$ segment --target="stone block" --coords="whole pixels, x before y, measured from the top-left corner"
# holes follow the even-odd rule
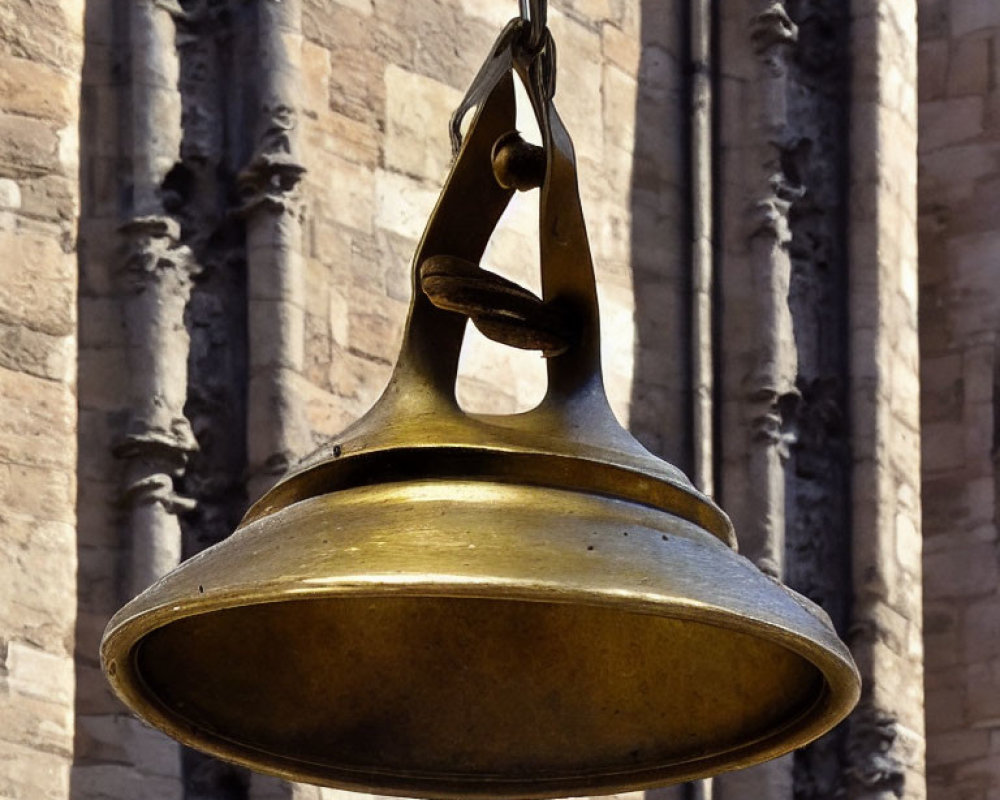
[[[979,137],[984,129],[984,100],[980,97],[960,97],[958,98],[928,102],[921,105],[921,151],[928,151],[964,143]]]
[[[7,679],[0,677],[0,711],[4,716],[4,727],[0,734],[0,750],[6,750],[9,742],[23,745],[38,751],[43,751],[67,757],[71,756],[73,743],[73,712],[72,703],[55,702],[42,699],[34,695],[23,694],[10,687]]]
[[[452,113],[461,101],[461,92],[440,82],[390,64],[386,69],[384,77],[386,101],[385,166],[390,169],[436,182],[443,182],[451,165],[451,152],[447,133],[447,125]]]
[[[72,382],[76,371],[74,362],[75,350],[75,343],[71,337],[56,337],[35,331],[24,325],[13,325],[0,322],[0,367],[23,372],[29,375],[56,381]]]
[[[75,432],[76,413],[73,395],[66,385],[0,366],[0,395],[6,400],[8,413],[0,417],[0,461],[29,465],[61,467],[71,470],[75,464],[74,449],[65,445]]]
[[[382,229],[376,231],[376,245],[380,269],[384,277],[386,294],[390,297],[401,302],[409,302],[412,288],[412,262],[417,244],[413,240]]]
[[[71,335],[75,328],[75,260],[71,254],[64,253],[60,244],[58,231],[50,231],[47,236],[40,231],[0,231],[0,251],[4,256],[0,261],[0,319],[28,324],[35,330],[55,336]],[[4,137],[0,131],[0,142]]]
[[[330,384],[334,393],[345,411],[353,420],[359,417],[370,408],[388,381],[391,371],[391,365],[384,361],[375,361],[344,348],[334,346],[330,369]]]
[[[910,574],[919,576],[921,569],[921,540],[919,524],[919,515],[913,511],[904,511],[896,512],[894,527],[897,559],[902,568]]]
[[[305,310],[308,315],[324,317],[329,312],[330,293],[333,289],[330,265],[314,258],[307,258],[305,262]]]
[[[373,169],[379,158],[382,141],[376,128],[369,123],[361,122],[344,114],[331,111],[318,112],[315,117],[307,116],[303,124],[303,138],[306,164],[311,169],[315,169],[325,155],[332,155],[350,162],[361,164]],[[326,179],[322,175],[314,177],[316,181],[321,182]]]
[[[29,59],[0,54],[0,111],[16,114],[65,122],[73,118],[77,108],[77,82],[65,72]]]
[[[929,737],[933,738],[936,734],[960,730],[966,726],[965,709],[965,691],[963,687],[958,689],[940,690],[927,693],[926,704],[927,732]]]
[[[329,268],[331,277],[331,285],[338,285],[350,280],[351,247],[355,231],[331,220],[322,207],[315,207],[316,214],[307,221],[306,230],[307,254],[309,258],[315,260]]]
[[[602,71],[603,99],[603,110],[604,140],[607,145],[613,143],[618,147],[629,152],[633,151],[636,134],[638,85],[634,76],[615,66],[605,65]]]
[[[0,112],[0,174],[17,179],[21,179],[36,175],[40,172],[61,172],[65,166],[71,166],[61,161],[63,142],[59,131],[53,128],[52,123],[31,117],[23,116]]]
[[[962,730],[939,734],[932,739],[927,754],[927,762],[930,767],[939,765],[952,764],[984,756],[989,750],[989,735],[987,731],[975,730]]]
[[[541,290],[541,272],[539,266],[539,252],[538,237],[532,232],[525,233],[520,227],[506,226],[498,230],[492,238],[484,254],[482,263],[485,267],[514,281],[540,296]]]
[[[547,387],[547,374],[544,361],[537,352],[512,349],[487,339],[472,324],[466,328],[459,366],[458,396],[463,408],[472,413],[515,413],[533,408],[543,397]]]
[[[41,175],[24,178],[20,183],[21,193],[21,211],[26,215],[53,222],[61,223],[64,228],[75,224],[78,212],[77,187],[75,177],[70,170],[68,175]]]
[[[948,65],[946,90],[949,97],[974,96],[984,95],[989,89],[992,77],[991,50],[991,43],[989,39],[978,37],[969,37],[952,42],[952,54]],[[1000,15],[997,22],[1000,26]]]
[[[485,381],[471,375],[460,375],[456,384],[456,394],[460,407],[469,414],[511,414],[523,409],[518,408],[519,404],[516,396],[501,388],[491,380]]]
[[[360,11],[350,5],[322,0],[312,0],[303,4],[302,29],[306,38],[327,50],[330,54],[329,107],[336,112],[369,125],[375,124],[383,118],[384,95],[382,85],[377,76],[382,75],[387,57],[397,61],[402,52],[394,30],[380,30],[367,10]]]
[[[134,800],[140,797],[144,800],[183,800],[184,794],[183,785],[179,777],[167,778],[145,775],[131,764],[91,764],[84,763],[73,766],[73,788],[82,797],[104,800]]]
[[[6,44],[5,50],[61,70],[71,70],[78,69],[82,59],[83,7],[81,0],[67,0],[61,3],[47,2],[20,3],[9,11],[5,8],[0,15],[0,41]]]
[[[640,41],[637,37],[624,32],[616,25],[606,22],[601,27],[602,53],[606,61],[630,75],[636,75],[639,67]]]
[[[498,32],[498,28],[490,25],[477,16],[466,16],[457,2],[438,3],[428,6],[403,0],[375,0],[375,15],[378,22],[380,39],[385,41],[382,50],[390,62],[410,67],[416,72],[463,91],[475,75]],[[504,8],[508,19],[516,14],[516,9]]]
[[[964,435],[965,429],[961,421],[945,421],[931,423],[924,426],[921,437],[922,449],[922,457],[927,469],[931,471],[941,471],[957,469],[963,465],[965,458]]]
[[[550,27],[559,49],[559,87],[573,87],[572,91],[558,91],[555,99],[561,115],[576,145],[576,152],[579,157],[600,158],[604,149],[604,127],[595,123],[602,118],[601,97],[602,73],[601,38],[598,33],[582,25],[552,8],[550,12]]]
[[[375,175],[375,223],[377,228],[385,230],[410,240],[418,240],[422,234],[438,196],[438,190],[409,177],[378,169]]]
[[[350,243],[349,276],[344,283],[367,292],[386,293],[385,277],[379,255],[376,235],[368,233],[356,232],[352,235]],[[340,280],[335,281],[340,285]]]
[[[962,356],[956,352],[930,357],[925,357],[921,364],[921,417],[924,422],[938,422],[959,419],[964,402],[965,388],[965,371]]]
[[[0,209],[10,211],[16,211],[20,209],[22,204],[22,196],[21,189],[18,183],[8,178],[0,178]]]
[[[72,658],[65,654],[54,654],[20,641],[15,640],[7,642],[6,655],[4,661],[6,684],[9,691],[55,704],[69,705],[72,701],[74,680]]]
[[[970,602],[965,609],[962,633],[962,649],[960,655],[966,663],[987,662],[1000,656],[1000,598],[993,596]]]
[[[615,19],[618,15],[617,10],[619,5],[613,0],[565,0],[561,7],[567,14],[587,27],[594,27],[602,22]]]
[[[364,232],[371,232],[373,223],[375,196],[375,178],[369,167],[328,154],[315,165],[313,174],[307,179],[307,190],[311,196],[315,214],[321,219],[328,219],[340,225]]]
[[[997,547],[990,542],[975,546],[949,549],[944,551],[927,554],[924,559],[924,592],[928,599],[958,598],[994,593],[1000,577],[997,562]]]
[[[64,754],[42,751],[14,742],[4,742],[2,755],[0,755],[0,797],[13,800],[64,800],[69,796],[70,786],[70,763]]]
[[[302,107],[306,118],[315,119],[329,110],[331,66],[330,59],[330,51],[307,38],[302,44],[301,68],[302,82]]]
[[[989,28],[1000,27],[1000,10],[992,0],[950,0],[949,7],[950,32],[953,37],[961,37],[967,34]]]
[[[378,293],[352,289],[348,297],[348,340],[352,351],[359,355],[387,364],[394,363],[402,337],[402,328],[406,311],[405,305]]]
[[[967,701],[965,705],[966,718],[973,729],[1000,728],[1000,662],[994,661],[989,663],[972,664],[966,668],[964,677],[967,695]]]
[[[303,406],[305,420],[310,429],[312,449],[325,445],[334,439],[369,408],[350,408],[336,395],[332,393],[329,383],[329,377],[325,375],[322,386],[305,378],[299,383],[298,396]]]
[[[0,556],[5,562],[18,565],[0,587],[0,625],[6,637],[25,642],[45,653],[60,657],[66,654],[67,633],[73,626],[76,558],[74,529],[71,524],[64,522],[50,522],[5,510],[0,519]],[[30,654],[22,654],[19,664],[31,663]],[[55,680],[61,673],[57,671],[52,674]]]
[[[327,388],[327,378],[328,366],[332,357],[332,342],[328,314],[323,314],[319,316],[307,313],[305,317],[304,377],[311,382],[322,388]]]
[[[941,99],[946,94],[949,77],[948,69],[949,57],[949,44],[946,40],[938,39],[927,41],[922,41],[919,47],[919,60],[920,66],[918,92],[920,102]]]
[[[348,298],[349,292],[348,287],[333,286],[330,291],[329,300],[329,319],[331,334],[334,343],[343,347],[349,347],[350,321],[350,306]]]

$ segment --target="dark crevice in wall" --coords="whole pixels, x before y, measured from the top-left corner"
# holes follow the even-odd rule
[[[250,145],[243,119],[247,80],[246,67],[255,18],[249,5],[239,0],[189,0],[181,4],[185,15],[178,21],[178,48],[181,66],[180,85],[183,106],[181,159],[163,183],[164,204],[181,223],[182,241],[190,248],[199,267],[184,321],[190,336],[189,385],[185,410],[200,447],[190,460],[179,489],[197,503],[195,509],[181,518],[184,559],[226,538],[239,522],[247,503],[245,484],[246,465],[247,303],[245,232],[238,210],[237,169]],[[182,757],[185,800],[247,800],[249,788],[249,773],[187,748]]]
[[[786,473],[786,583],[824,607],[839,632],[844,636],[850,605],[850,488],[851,460],[848,412],[847,226],[847,160],[848,8],[838,0],[787,0],[787,10],[800,32],[789,66],[789,118],[794,121],[793,136],[782,143],[781,168],[787,180],[804,191],[790,208],[792,277],[789,296],[798,358],[797,399],[783,414],[791,443]],[[842,726],[794,755],[794,800],[824,800],[846,796],[846,728]]]

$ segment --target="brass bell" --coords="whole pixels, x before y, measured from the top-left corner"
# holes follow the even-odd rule
[[[291,473],[254,505],[232,537],[186,562],[118,612],[101,643],[104,668],[118,695],[143,718],[183,742],[221,758],[286,778],[366,792],[434,798],[535,798],[607,793],[666,784],[754,764],[804,745],[843,719],[859,698],[859,676],[849,653],[820,608],[766,576],[739,555],[729,519],[676,468],[650,455],[617,423],[606,401],[600,369],[596,289],[578,193],[572,143],[553,107],[546,38],[541,48],[523,46],[520,21],[507,27],[478,79],[478,110],[414,259],[412,305],[399,363],[384,395],[365,417]],[[453,392],[466,318],[499,341],[546,350],[550,390],[538,409],[513,416],[472,416],[460,410]],[[493,164],[540,162],[543,301],[476,266],[517,182],[496,180]],[[544,159],[497,152],[516,143],[513,73],[525,82],[543,137]]]

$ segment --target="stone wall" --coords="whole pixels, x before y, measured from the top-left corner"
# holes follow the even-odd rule
[[[852,453],[852,615],[849,641],[867,682],[850,726],[850,774],[853,797],[882,798],[889,792],[905,797],[925,797],[924,752],[919,393],[919,355],[917,323],[918,270],[916,224],[917,125],[916,116],[917,40],[916,2],[852,1],[851,160],[849,191],[850,260],[849,285]]]
[[[923,797],[924,645],[931,797],[993,800],[1000,786],[996,435],[1000,305],[996,285],[1000,12],[992,0],[920,0],[921,353],[916,352],[917,0],[561,0],[550,12],[560,50],[559,107],[574,134],[602,301],[606,378],[614,409],[649,447],[692,473],[733,514],[746,555],[824,605],[854,650],[866,684],[862,705],[849,724],[795,757],[715,782],[716,798]],[[498,30],[518,6],[490,0],[7,0],[0,9],[0,393],[8,403],[0,418],[0,551],[12,566],[0,572],[0,797],[123,800],[313,800],[341,794],[261,778],[184,750],[125,714],[100,675],[96,648],[106,620],[123,601],[174,564],[228,535],[249,503],[290,464],[365,412],[388,379],[408,302],[410,258],[450,161],[446,122]],[[469,334],[456,393],[467,409],[504,412],[530,407],[544,392],[543,362]],[[487,253],[485,265],[537,289],[535,204],[519,195]],[[708,786],[652,793],[659,799],[705,796]]]
[[[73,2],[32,3],[18,0],[0,6],[0,399],[0,572],[0,797],[63,800],[68,796],[74,729],[74,677],[73,660],[76,589],[75,505],[76,497],[76,344],[76,223],[78,211],[77,146],[79,75],[82,52],[82,3]]]
[[[1000,354],[1000,269],[1000,6],[989,1],[921,0],[920,161],[921,332],[925,599],[929,797],[982,800],[1000,795],[1000,574],[998,568],[997,464]]]

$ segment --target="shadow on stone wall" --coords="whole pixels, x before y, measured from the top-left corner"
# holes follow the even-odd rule
[[[635,118],[635,134],[631,188],[631,261],[635,308],[634,370],[631,400],[631,429],[640,441],[653,452],[689,472],[692,464],[690,366],[690,269],[690,226],[689,197],[687,65],[689,61],[687,4],[641,0],[641,44]]]
[[[85,5],[85,48],[80,97],[80,210],[79,225],[78,374],[77,553],[78,564],[75,656],[76,670],[74,757],[68,796],[74,800],[125,795],[129,780],[122,710],[101,673],[98,650],[103,628],[122,595],[118,571],[122,550],[119,538],[124,513],[117,504],[123,464],[112,456],[111,442],[123,433],[127,414],[127,377],[124,373],[123,320],[111,294],[111,273],[117,259],[118,225],[121,218],[119,107],[128,70],[127,53],[117,46],[123,33],[115,27],[121,20],[113,2]]]

